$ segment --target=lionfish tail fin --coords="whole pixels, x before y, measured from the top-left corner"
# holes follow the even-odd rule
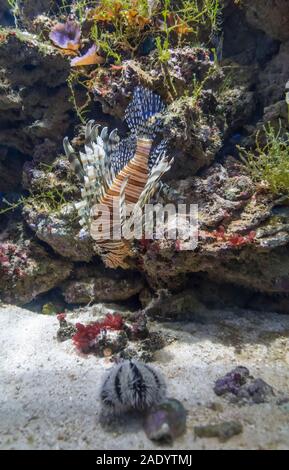
[[[140,86],[135,89],[132,100],[125,112],[125,119],[132,133],[136,134],[139,137],[144,137],[153,140],[160,127],[160,120],[158,115],[165,109],[165,106],[160,97],[160,96],[148,89]]]

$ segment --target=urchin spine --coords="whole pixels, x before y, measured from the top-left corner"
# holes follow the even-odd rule
[[[103,411],[109,414],[117,415],[129,410],[144,410],[149,408],[153,405],[161,402],[166,397],[166,384],[161,374],[151,367],[138,361],[131,360],[125,361],[115,366],[109,371],[104,380],[101,388],[100,397]]]

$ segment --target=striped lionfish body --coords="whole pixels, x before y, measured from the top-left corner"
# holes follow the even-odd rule
[[[85,152],[77,156],[66,138],[64,142],[65,151],[73,168],[83,183],[82,193],[82,201],[76,205],[80,218],[80,225],[89,227],[90,235],[94,239],[105,264],[109,267],[115,268],[119,267],[128,268],[126,258],[132,255],[132,242],[120,236],[118,240],[114,238],[116,228],[122,229],[124,224],[132,224],[135,215],[133,210],[129,222],[122,220],[122,213],[126,204],[141,208],[150,198],[156,190],[161,176],[170,169],[172,162],[167,159],[164,140],[155,148],[153,148],[154,139],[159,126],[158,115],[165,108],[159,96],[148,90],[138,86],[134,92],[133,99],[126,111],[125,117],[132,134],[126,139],[121,142],[116,129],[109,134],[107,128],[103,128],[99,136],[98,127],[92,120],[86,125]],[[118,218],[115,218],[115,201],[118,201]]]

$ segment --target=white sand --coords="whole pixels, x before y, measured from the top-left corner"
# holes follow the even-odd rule
[[[289,396],[289,317],[272,314],[257,315],[250,312],[229,313],[213,312],[208,315],[199,314],[192,323],[165,325],[179,336],[179,340],[158,353],[155,366],[160,368],[166,377],[170,394],[183,402],[189,413],[187,434],[174,443],[174,449],[230,448],[273,448],[284,449],[289,448],[289,407],[281,407],[272,403],[239,407],[228,403],[225,399],[216,397],[213,391],[214,380],[237,365],[247,366],[253,374],[262,378],[274,387]],[[98,423],[99,414],[98,391],[101,377],[108,363],[93,356],[83,357],[77,354],[70,341],[59,343],[55,339],[58,323],[55,318],[37,314],[15,307],[9,306],[0,309],[0,449],[152,449],[157,447],[147,439],[140,425],[135,421],[128,423],[125,428],[112,434],[104,431]],[[217,438],[207,439],[194,438],[194,426],[225,421],[233,419],[241,421],[245,430],[242,434],[234,437],[225,443],[220,443]]]

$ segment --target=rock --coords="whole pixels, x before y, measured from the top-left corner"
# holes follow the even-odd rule
[[[259,72],[259,68],[255,63],[251,65],[241,65],[231,60],[226,61],[227,65],[225,69],[223,81],[220,87],[217,110],[220,115],[225,117],[224,132],[225,130],[225,137],[230,139],[236,135],[240,134],[240,130],[252,119],[256,110],[258,103],[256,93],[251,89],[255,87],[256,76]],[[225,144],[225,148],[222,149],[222,154],[226,155],[235,150],[235,144],[228,148],[228,144]]]
[[[227,374],[222,378],[218,379],[215,384],[214,391],[219,396],[229,392],[236,394],[240,387],[245,384],[249,375],[249,370],[245,367],[239,366],[232,371]]]
[[[227,395],[233,400],[232,395],[235,396],[237,401],[254,403],[258,404],[266,402],[269,398],[274,396],[274,389],[263,380],[259,378],[256,379],[250,375],[249,370],[245,367],[239,366],[215,382],[214,391],[218,396]]]
[[[0,192],[4,192],[2,193],[17,191],[21,185],[22,174],[23,160],[22,156],[16,151],[10,151],[6,148],[0,146],[0,172],[1,176],[0,185]]]
[[[130,338],[129,331],[125,330],[130,340],[128,347],[121,351],[115,360],[123,359],[127,360],[134,359],[144,362],[151,362],[156,361],[155,352],[162,350],[166,346],[176,340],[176,337],[172,337],[172,335],[167,334],[157,331],[149,331],[146,338],[139,337],[138,339],[134,339]],[[135,324],[132,324],[132,328],[134,328]]]
[[[233,62],[243,65],[250,65],[254,63],[259,63],[262,67],[278,50],[280,42],[270,35],[266,28],[260,28],[256,29],[256,25],[248,19],[247,11],[255,7],[256,3],[267,3],[260,0],[255,1],[246,0],[246,7],[243,1],[236,6],[236,2],[230,0],[228,5],[223,9],[223,25],[224,37],[222,54],[224,59],[230,58]]]
[[[246,387],[241,387],[239,394],[238,394],[240,398],[244,398],[250,400],[254,403],[258,404],[266,402],[268,398],[274,396],[274,392],[272,387],[263,380],[259,378],[254,380]]]
[[[66,316],[67,318],[67,315],[63,313],[57,315],[57,319],[59,322],[59,328],[57,332],[57,339],[59,342],[63,342],[73,337],[77,331],[77,329],[75,325],[67,321]]]
[[[83,261],[88,262],[95,256],[94,243],[85,229],[82,229],[79,223],[77,212],[74,206],[74,202],[80,197],[75,176],[71,174],[68,161],[64,158],[59,158],[48,168],[37,165],[33,162],[28,162],[24,165],[23,178],[23,186],[32,192],[33,196],[27,198],[24,204],[23,216],[30,229],[36,234],[37,238],[46,243],[59,255],[72,261],[76,262]]]
[[[57,339],[59,342],[63,342],[68,340],[72,338],[75,334],[77,330],[75,326],[73,324],[66,322],[65,323],[63,322],[60,326],[57,332]]]
[[[75,270],[75,275],[78,279],[73,279],[64,283],[61,288],[66,302],[70,304],[86,304],[95,301],[100,301],[111,302],[127,300],[136,295],[142,290],[144,283],[140,275],[136,273],[119,270],[115,271],[113,270],[105,269],[101,266],[93,266],[80,268]]]
[[[17,150],[25,156],[37,156],[37,161],[51,162],[56,156],[56,152],[62,148],[62,141],[73,118],[69,113],[72,109],[72,105],[69,101],[69,93],[66,81],[70,71],[70,67],[68,59],[51,46],[42,42],[38,41],[37,37],[18,30],[7,30],[4,34],[4,38],[0,43],[0,74],[1,78],[0,97],[0,109],[5,110],[0,119],[0,133],[1,143],[9,148]]]
[[[171,443],[176,438],[185,433],[186,429],[186,420],[187,412],[181,403],[177,400],[172,398],[166,400],[162,403],[152,408],[145,417],[144,425],[144,429],[148,438],[161,443]]]
[[[127,345],[127,334],[123,331],[116,331],[104,330],[99,336],[95,342],[93,349],[94,352],[102,357],[110,357],[124,350]]]
[[[264,126],[268,127],[269,123],[275,130],[279,129],[281,124],[281,128],[284,132],[289,131],[288,112],[288,106],[286,102],[282,97],[281,101],[278,101],[272,104],[270,104],[264,108],[264,113],[261,120],[257,123],[256,128],[259,134],[261,138],[264,128]],[[254,147],[255,143],[255,135],[252,136],[251,142],[248,142],[248,146]],[[247,143],[245,144],[247,147]]]
[[[120,121],[136,85],[142,85],[158,92],[168,107],[160,117],[161,124],[158,138],[166,137],[170,156],[174,158],[174,168],[164,177],[169,184],[168,201],[174,203],[198,204],[200,227],[198,246],[196,250],[184,251],[178,240],[148,242],[145,247],[136,241],[135,257],[130,266],[147,278],[151,293],[142,293],[141,298],[150,315],[175,317],[193,312],[208,305],[196,292],[192,280],[198,278],[199,286],[219,284],[226,290],[239,288],[243,299],[248,299],[253,291],[268,295],[289,293],[288,260],[289,226],[276,205],[281,206],[272,195],[256,186],[240,162],[236,145],[253,145],[256,131],[269,121],[277,123],[280,117],[284,127],[288,126],[285,86],[289,76],[288,59],[289,55],[287,26],[288,12],[284,10],[284,1],[279,0],[274,3],[274,14],[270,15],[273,1],[245,0],[242,8],[233,1],[224,1],[224,45],[219,38],[218,63],[214,61],[209,47],[177,47],[170,49],[170,56],[166,64],[159,63],[157,49],[152,47],[145,56],[135,55],[134,60],[123,60],[121,67],[96,67],[89,81],[96,103],[91,116],[103,124],[119,127],[123,137],[127,130]],[[17,202],[24,188],[32,194],[24,208],[23,217],[37,238],[69,263],[98,263],[95,248],[86,230],[82,230],[72,208],[73,203],[80,199],[79,185],[67,167],[68,160],[58,155],[62,150],[62,139],[77,125],[67,83],[71,71],[69,59],[47,41],[47,32],[55,18],[49,18],[49,0],[19,2],[19,26],[25,25],[25,32],[19,29],[2,29],[0,46],[0,137],[3,144],[0,150],[1,192],[16,192],[7,196]],[[117,280],[108,272],[104,273],[102,285],[96,264],[96,275],[91,271],[79,276],[83,267],[76,264],[73,274],[62,288],[66,298],[73,302],[84,302],[101,298],[106,301],[127,299],[139,293],[139,285],[125,284],[126,277]],[[83,140],[83,128],[78,126],[74,143],[77,149]],[[0,13],[6,22],[7,3],[1,0]],[[170,290],[174,295],[158,295],[161,289]],[[124,289],[124,294],[116,285],[118,281]],[[160,201],[166,201],[163,190]],[[22,187],[19,178],[23,169]],[[101,113],[100,107],[111,116]]]
[[[15,22],[8,3],[8,0],[0,0],[0,25],[5,27],[10,26],[15,26]]]
[[[188,315],[190,315],[196,311],[200,311],[204,309],[204,305],[200,302],[194,292],[190,290],[184,290],[180,293],[174,295],[166,290],[158,290],[156,294],[146,306],[144,309],[145,313],[149,316],[160,319],[175,319],[179,317],[184,318]]]
[[[229,422],[224,422],[216,424],[210,424],[202,426],[196,426],[194,429],[196,436],[200,438],[207,438],[218,437],[221,442],[225,442],[234,436],[243,433],[243,427],[241,423],[237,421],[227,421]]]
[[[289,39],[289,17],[288,4],[287,0],[244,0],[244,9],[248,23],[254,27],[260,29],[273,38],[281,41],[285,41]]]
[[[51,0],[19,0],[20,17],[26,19],[28,24],[31,24],[31,20],[40,14],[47,13],[50,11],[51,7]]]
[[[147,317],[144,312],[140,312],[138,313],[137,313],[130,319],[132,323],[128,325],[126,325],[126,332],[130,340],[134,341],[147,339],[149,335],[149,332],[147,324]],[[152,338],[151,334],[150,336],[150,340]],[[159,344],[162,341],[158,341]],[[147,348],[150,349],[154,349],[152,348]]]
[[[250,290],[266,293],[282,293],[287,294],[289,290],[288,263],[289,256],[288,247],[280,248],[270,251],[256,250],[252,247],[235,248],[233,251],[225,247],[219,250],[216,246],[205,249],[200,252],[177,252],[171,255],[173,248],[171,245],[170,249],[162,250],[160,252],[155,266],[153,266],[148,255],[145,256],[145,263],[144,267],[148,281],[154,289],[168,288],[174,291],[176,284],[184,288],[187,279],[184,275],[190,273],[206,272],[210,280],[220,284],[225,283],[229,283],[244,287]],[[188,305],[188,311],[194,311],[194,307]],[[222,264],[219,263],[219,256],[222,256]],[[280,247],[280,237],[277,242]]]
[[[173,240],[158,240],[149,245],[138,254],[150,285],[154,290],[163,289],[175,290],[186,285],[187,273],[205,272],[213,282],[229,283],[266,293],[287,293],[289,288],[287,284],[288,248],[288,224],[284,218],[277,222],[272,210],[276,204],[269,193],[254,192],[254,185],[240,164],[232,159],[227,158],[226,165],[215,164],[198,176],[179,181],[173,185],[180,196],[185,198],[186,203],[198,204],[199,235],[197,249],[185,251],[179,250],[178,243]]]
[[[285,85],[288,80],[289,72],[289,41],[288,41],[280,45],[279,53],[274,56],[271,61],[267,63],[266,67],[259,73],[259,79],[258,92],[262,98],[262,101],[265,107],[267,107],[281,100],[285,102]]]
[[[38,245],[34,240],[28,237],[22,227],[13,230],[11,225],[10,230],[0,244],[0,292],[1,300],[19,305],[27,304],[40,294],[48,291],[57,286],[68,277],[72,269],[72,264],[68,261],[63,260],[49,255],[42,246]]]
[[[186,98],[182,98],[173,102],[168,108],[162,122],[164,136],[170,144],[171,155],[175,157],[174,173],[174,177],[179,179],[190,174],[194,174],[201,168],[207,166],[213,161],[214,157],[221,146],[221,134],[216,122],[213,121],[212,116],[216,110],[217,104],[212,94],[212,102],[210,108],[210,115],[208,116],[197,108],[193,102]]]
[[[48,244],[60,256],[75,262],[83,261],[87,262],[91,260],[95,254],[93,247],[93,242],[88,233],[81,229],[76,218],[76,214],[72,207],[67,205],[58,213],[53,212],[49,214],[42,211],[37,212],[34,208],[26,208],[25,213],[25,219],[28,225],[35,233],[38,238]]]
[[[42,310],[42,314],[49,315],[53,315],[57,313],[57,307],[51,302],[43,305]]]
[[[134,89],[139,84],[148,87],[157,91],[166,102],[172,102],[174,99],[182,97],[185,91],[190,91],[190,97],[193,93],[195,86],[193,78],[201,83],[212,71],[213,63],[210,57],[210,53],[208,49],[200,47],[191,48],[189,47],[170,49],[171,56],[167,64],[167,73],[164,78],[164,72],[160,63],[157,59],[157,53],[155,50],[147,56],[138,58],[138,60],[132,60],[124,61],[121,70],[115,70],[113,69],[100,72],[95,78],[94,86],[95,100],[101,103],[103,107],[103,111],[119,118],[123,118],[125,110],[129,102]],[[215,77],[216,83],[220,83],[222,76],[222,72],[216,73]],[[209,86],[214,85],[214,80],[208,80]]]

